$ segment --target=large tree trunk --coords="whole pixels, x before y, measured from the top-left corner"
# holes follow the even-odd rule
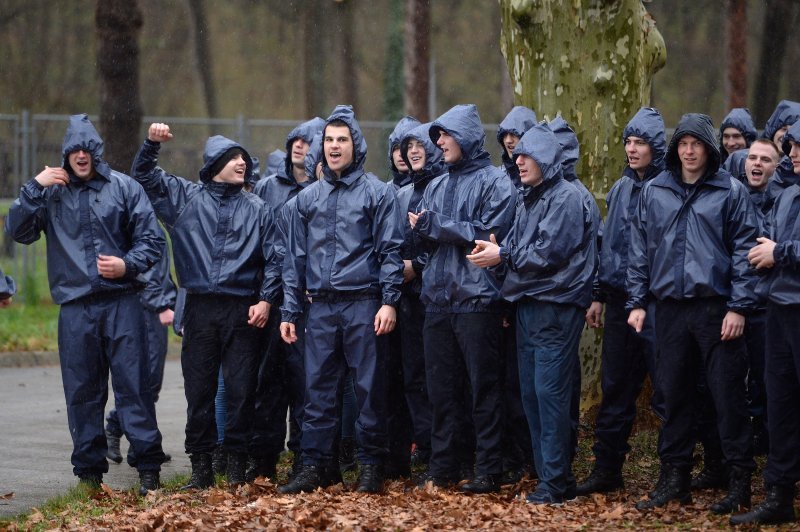
[[[430,34],[430,21],[431,11],[430,0],[406,0],[406,5],[404,35],[404,108],[405,114],[413,116],[423,122],[430,121],[430,114],[428,106],[429,94]]]
[[[205,9],[203,0],[189,0],[189,7],[194,27],[194,31],[196,58],[197,67],[203,91],[208,116],[213,118],[218,116],[218,106],[213,73],[211,52],[209,44],[209,31]]]
[[[95,20],[98,39],[97,64],[100,82],[100,121],[99,128],[105,140],[105,158],[113,168],[125,172],[130,168],[138,145],[143,112],[139,92],[139,48],[137,38],[142,25],[142,15],[136,0],[98,0],[96,5]]]
[[[761,37],[759,65],[754,92],[756,96],[753,103],[754,119],[758,127],[763,127],[773,111],[778,99],[778,95],[782,77],[783,58],[788,40],[793,34],[794,21],[796,17],[796,2],[792,0],[766,0],[764,8],[764,30]]]
[[[746,0],[728,0],[726,27],[727,51],[727,75],[728,109],[746,107],[747,103],[747,33]]]
[[[602,197],[621,173],[624,154],[621,139],[623,127],[640,107],[648,104],[652,77],[666,62],[666,48],[652,18],[639,0],[574,0],[570,2],[547,0],[500,0],[502,22],[501,45],[511,76],[516,103],[532,107],[540,118],[553,118],[559,113],[570,123],[579,138],[581,149],[578,174],[598,198]],[[584,335],[581,349],[583,380],[583,408],[594,406],[599,400],[600,333],[593,331]]]
[[[306,37],[303,41],[303,73],[306,117],[320,116],[327,117],[327,111],[324,107],[323,87],[324,71],[324,64],[322,60],[322,43],[325,36],[320,31],[324,6],[314,2],[304,2],[299,9],[299,13],[302,24],[303,33]]]
[[[339,79],[341,83],[340,101],[351,106],[358,110],[358,81],[357,77],[358,65],[354,42],[354,4],[353,0],[336,0],[334,4],[338,24],[334,25],[338,30],[338,37],[335,41],[341,51],[341,75]]]

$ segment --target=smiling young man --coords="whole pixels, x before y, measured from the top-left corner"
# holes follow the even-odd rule
[[[170,174],[157,165],[161,144],[174,138],[167,124],[153,122],[133,164],[132,175],[145,189],[159,218],[170,234],[179,285],[187,291],[183,322],[184,329],[181,360],[187,404],[186,451],[190,456],[193,471],[187,488],[207,488],[214,484],[211,456],[218,439],[213,405],[221,366],[227,401],[227,417],[223,446],[228,455],[227,473],[229,485],[245,482],[248,439],[253,416],[254,398],[262,329],[267,321],[271,304],[275,302],[280,290],[280,281],[271,267],[273,223],[270,212],[258,197],[243,190],[245,179],[252,171],[250,155],[236,142],[219,135],[207,139],[199,184]]]
[[[341,105],[335,109],[323,129],[323,178],[297,194],[290,221],[283,269],[284,299],[282,310],[281,336],[288,344],[298,341],[297,322],[306,312],[305,359],[306,395],[301,444],[304,465],[295,477],[279,489],[283,493],[309,492],[333,482],[334,445],[339,429],[341,387],[348,370],[353,372],[358,408],[356,435],[361,473],[357,491],[375,493],[383,490],[383,466],[387,455],[386,390],[387,334],[394,329],[402,279],[400,214],[393,188],[363,170],[368,148],[351,107]],[[307,297],[312,301],[309,306],[303,305]]]
[[[69,427],[73,442],[72,464],[74,473],[82,482],[99,485],[108,469],[106,440],[103,428],[103,415],[108,393],[108,374],[110,369],[120,424],[132,447],[129,463],[140,471],[141,494],[159,487],[159,470],[164,457],[156,421],[147,356],[145,314],[137,294],[144,285],[136,277],[151,268],[165,251],[165,244],[151,206],[141,186],[127,176],[112,170],[102,158],[103,142],[87,115],[72,115],[62,146],[63,158],[61,167],[48,167],[22,187],[19,197],[10,208],[6,230],[18,243],[30,244],[46,234],[48,275],[53,302],[60,305],[58,336],[59,351]]]
[[[687,114],[680,120],[665,156],[666,169],[644,186],[632,223],[626,283],[630,314],[627,322],[638,332],[642,332],[648,313],[648,302],[655,300],[656,365],[653,384],[661,395],[664,419],[658,448],[663,475],[649,499],[638,502],[637,508],[646,509],[663,506],[673,499],[684,505],[691,501],[690,477],[698,399],[698,380],[704,370],[709,394],[717,413],[717,425],[726,466],[729,470],[728,495],[710,507],[714,513],[728,513],[750,504],[750,479],[755,466],[752,456],[751,434],[745,400],[746,353],[742,336],[746,315],[758,306],[754,291],[755,275],[747,261],[747,253],[758,235],[758,224],[754,208],[743,185],[719,168],[720,156],[711,119],[705,115]]]
[[[720,146],[721,160],[724,163],[728,156],[741,149],[748,148],[758,135],[751,115],[748,109],[744,108],[733,108],[723,120],[720,126]]]
[[[479,268],[494,267],[498,276],[503,278],[502,295],[509,301],[518,303],[516,323],[520,389],[530,431],[534,460],[539,480],[536,490],[526,496],[526,501],[535,504],[559,504],[575,497],[575,481],[571,469],[574,443],[571,410],[577,378],[578,348],[585,310],[590,304],[593,269],[585,266],[593,260],[593,247],[585,245],[592,224],[588,221],[580,191],[563,177],[561,148],[557,138],[547,125],[540,123],[525,133],[513,151],[522,185],[522,200],[518,202],[516,215],[512,229],[499,247],[493,234],[490,241],[477,240],[475,249],[466,257]]]

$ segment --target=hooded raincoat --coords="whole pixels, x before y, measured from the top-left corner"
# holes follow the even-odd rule
[[[496,138],[501,147],[502,159],[502,168],[511,180],[516,189],[522,186],[519,177],[519,172],[514,160],[507,153],[504,143],[504,137],[510,133],[520,138],[531,128],[537,123],[537,117],[534,111],[524,106],[515,106],[508,114],[499,125]]]
[[[724,162],[729,155],[725,149],[722,140],[724,129],[731,128],[737,129],[743,136],[748,148],[757,137],[757,132],[751,114],[747,108],[733,108],[723,120],[719,128],[720,140],[720,148],[721,160]]]
[[[392,179],[391,183],[395,188],[396,191],[411,183],[410,168],[408,172],[402,173],[397,169],[393,159],[393,151],[400,147],[400,143],[404,135],[421,124],[416,118],[409,116],[405,116],[399,120],[388,139],[388,164]]]

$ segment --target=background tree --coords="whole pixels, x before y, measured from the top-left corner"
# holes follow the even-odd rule
[[[215,117],[219,116],[216,91],[214,81],[214,76],[211,49],[209,43],[209,30],[205,8],[203,0],[189,0],[188,4],[193,23],[196,58],[196,63],[203,92],[208,117]]]
[[[746,0],[728,0],[726,37],[727,41],[727,79],[728,105],[729,109],[747,106],[747,21]]]
[[[138,35],[143,23],[137,0],[97,0],[95,18],[97,37],[97,66],[100,82],[100,119],[99,128],[105,142],[105,158],[112,168],[127,172],[133,161],[139,140],[139,130],[143,114],[139,91],[139,58]]]
[[[773,111],[779,99],[779,87],[783,72],[784,55],[787,51],[787,45],[791,37],[798,18],[798,8],[796,0],[766,0],[763,12],[763,27],[768,29],[762,32],[759,56],[759,64],[754,93],[755,98],[753,107],[756,126],[762,128]],[[798,100],[797,95],[789,99]]]
[[[621,135],[627,120],[642,106],[648,104],[653,74],[666,63],[666,49],[662,38],[640,0],[582,0],[566,3],[537,0],[526,1],[500,0],[502,23],[501,45],[511,76],[516,102],[534,109],[540,118],[561,115],[570,123],[580,140],[581,152],[578,174],[597,197],[602,197],[620,174]],[[599,352],[600,335],[593,331],[584,337],[582,344],[582,364],[585,404],[597,403],[600,359]]]
[[[403,74],[404,82],[404,108],[405,114],[413,116],[424,122],[431,121],[428,103],[430,86],[429,81],[430,73],[429,69],[430,61],[430,24],[431,12],[430,0],[405,0],[404,36]]]

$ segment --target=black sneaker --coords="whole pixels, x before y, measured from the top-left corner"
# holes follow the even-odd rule
[[[154,491],[160,489],[160,476],[158,471],[140,471],[139,474],[140,482],[139,495],[143,497],[146,496],[149,491]]]
[[[593,493],[605,493],[624,488],[624,482],[620,472],[599,468],[594,468],[586,479],[581,483],[577,485],[575,492],[577,496],[584,496]]]
[[[303,492],[310,493],[322,486],[323,466],[307,464],[302,466],[298,474],[288,483],[278,488],[279,492],[285,494],[294,494]]]
[[[501,488],[500,479],[500,475],[486,474],[488,475],[478,475],[472,480],[460,487],[461,491],[474,494],[494,493],[499,492]]]
[[[363,493],[381,493],[383,489],[384,478],[381,466],[376,464],[362,464],[358,484],[356,491]]]

